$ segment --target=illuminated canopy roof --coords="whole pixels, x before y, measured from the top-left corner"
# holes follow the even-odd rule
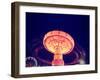
[[[71,52],[73,50],[74,46],[74,41],[72,37],[67,33],[62,31],[56,30],[52,31],[51,31],[47,33],[44,37],[43,42],[44,47],[50,52],[54,54],[67,54]]]

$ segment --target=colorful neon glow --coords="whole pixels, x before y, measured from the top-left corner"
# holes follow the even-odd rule
[[[39,66],[37,67],[44,66],[51,66],[56,64],[57,65],[63,65],[65,66],[70,65],[74,65],[72,66],[79,64],[83,65],[88,64],[90,64],[90,42],[89,44],[90,39],[89,32],[89,28],[90,16],[88,15],[80,15],[66,14],[42,13],[38,13],[26,12],[26,48],[25,46],[26,52],[26,59],[25,57],[26,63],[26,67],[32,67]],[[51,44],[51,43],[52,37],[51,37],[51,39],[49,35],[46,35],[47,32],[48,34],[50,30],[50,35],[51,35],[51,31],[53,31],[55,30],[56,31],[60,30],[59,39],[61,40],[56,39],[57,40],[53,41],[52,42],[54,45],[58,45],[57,43],[59,42],[60,45],[64,45],[57,48],[57,46],[54,48],[50,47],[50,45],[48,45],[48,47],[43,42],[43,40],[47,40],[44,42],[47,43],[47,42]],[[44,38],[44,36],[49,36],[49,41],[47,37]],[[64,30],[64,34],[62,35],[61,35],[63,32]],[[55,36],[55,38],[58,38],[58,36]],[[67,33],[67,39],[66,36],[66,31]],[[53,33],[55,32],[52,32],[52,36],[53,36]],[[57,55],[55,57],[55,54],[59,54]],[[65,41],[62,40],[64,38]],[[73,47],[73,48],[71,47],[72,45]],[[68,40],[69,38],[69,42]],[[67,48],[66,46],[67,44]],[[49,47],[49,49],[47,48]],[[54,63],[53,61],[54,59]]]
[[[43,42],[43,46],[44,44],[45,49],[54,54],[54,58],[52,62],[52,65],[64,65],[63,54],[69,54],[73,49],[75,44],[73,39],[68,33],[61,31],[57,30],[53,30],[55,31],[51,31],[47,33],[44,37]]]

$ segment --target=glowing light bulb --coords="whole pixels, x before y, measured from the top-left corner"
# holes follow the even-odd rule
[[[62,31],[56,30],[52,31],[51,31],[47,33],[44,37],[43,42],[43,46],[44,44],[45,49],[54,54],[54,58],[52,62],[52,65],[56,65],[54,66],[59,65],[64,65],[63,54],[67,54],[71,52],[73,50],[75,43],[74,45],[74,41],[72,37],[67,33]]]

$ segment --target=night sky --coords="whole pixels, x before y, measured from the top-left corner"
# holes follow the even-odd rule
[[[57,14],[41,13],[34,13],[26,12],[26,57],[30,56],[35,58],[37,61],[39,66],[46,66],[51,65],[47,62],[51,62],[53,58],[53,54],[51,54],[46,50],[45,49],[43,46],[43,38],[46,33],[53,30],[61,30],[70,34],[73,38],[75,42],[75,46],[77,46],[77,43],[85,52],[85,63],[88,64],[89,64],[89,15],[81,15],[65,14]],[[64,56],[64,61],[67,63],[65,64],[69,63],[74,60],[75,57],[74,50],[73,51],[71,54],[67,55]],[[40,58],[44,60],[37,59]],[[38,52],[35,51],[38,50]]]

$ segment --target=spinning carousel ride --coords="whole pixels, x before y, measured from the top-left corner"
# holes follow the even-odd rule
[[[52,65],[55,66],[59,66],[64,65],[63,55],[69,54],[73,49],[75,45],[73,38],[67,33],[62,31],[56,30],[52,31],[51,31],[47,33],[44,37],[43,42],[43,44],[46,50],[50,51],[49,52],[54,54],[53,60],[52,61]]]

